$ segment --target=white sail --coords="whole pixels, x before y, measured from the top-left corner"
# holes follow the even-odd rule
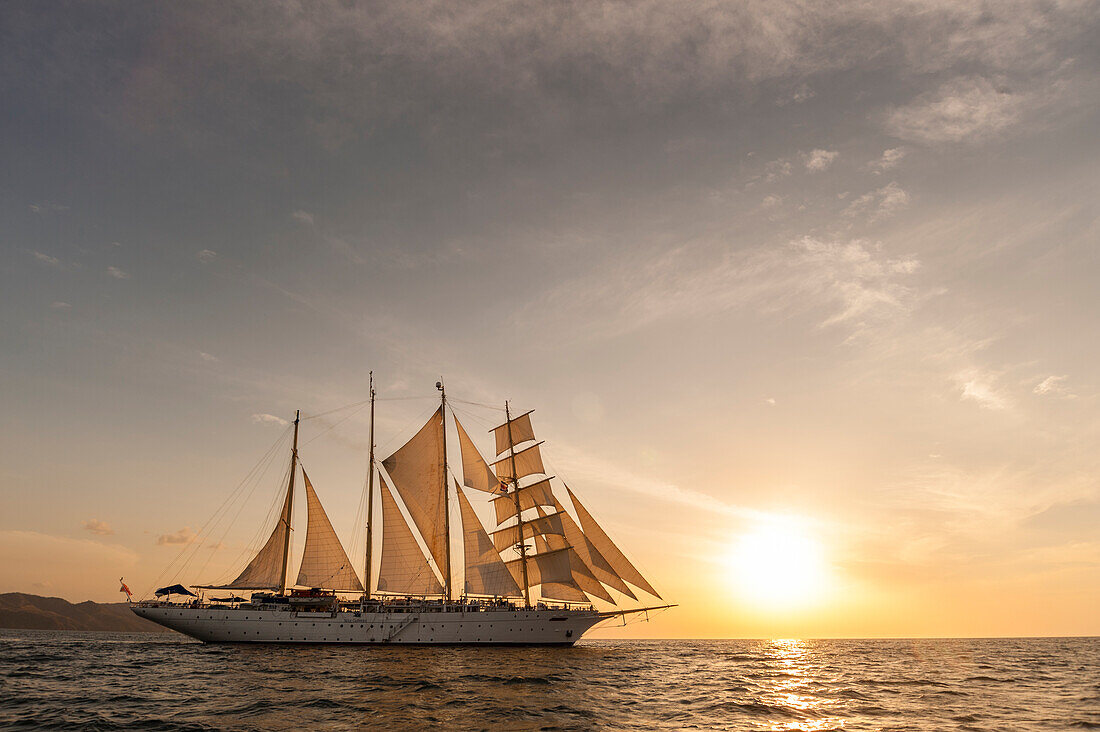
[[[544,515],[523,523],[522,536],[525,540],[537,535],[550,534],[564,536],[564,529],[561,516],[556,514]],[[492,539],[499,552],[516,545],[520,542],[520,529],[517,524],[492,532]]]
[[[443,589],[423,553],[388,487],[383,482],[380,488],[383,528],[380,568],[377,589],[383,593],[417,595],[442,595]]]
[[[463,538],[465,565],[465,592],[469,595],[485,595],[503,597],[521,597],[522,593],[518,585],[509,572],[461,488],[456,485],[463,531]]]
[[[575,511],[578,516],[585,535],[618,575],[624,580],[660,599],[660,596],[623,554],[579,501],[570,489],[565,486]]]
[[[468,487],[485,492],[500,494],[502,487],[500,481],[483,458],[456,417],[455,422],[458,432],[463,471],[463,484]]]
[[[286,537],[289,530],[291,495],[289,488],[278,520],[268,540],[238,577],[231,583],[215,587],[218,589],[258,590],[262,589],[281,590],[281,584],[287,558],[285,553]]]
[[[602,583],[636,600],[636,597],[629,587],[614,570],[606,559],[583,533],[581,529],[559,503],[555,500],[554,505],[561,517],[566,541],[575,549],[578,555],[591,571],[594,577]]]
[[[508,482],[534,474],[546,474],[539,447],[541,442],[494,463],[493,466],[497,476],[502,481]],[[513,460],[515,466],[513,475]]]
[[[521,510],[528,510],[537,506],[553,506],[555,502],[550,485],[549,478],[519,489],[518,496]],[[516,515],[514,492],[506,495],[494,497],[491,502],[495,510],[497,523],[500,524]]]
[[[614,600],[607,591],[589,572],[572,548],[567,546],[559,549],[541,550],[546,544],[542,544],[538,536],[535,543],[541,549],[537,553],[527,555],[528,585],[533,586],[547,583],[554,584],[576,585],[587,593],[614,604]],[[513,577],[521,582],[522,572],[521,558],[505,562]],[[543,541],[551,541],[555,537],[545,537]]]
[[[543,599],[547,599],[560,600],[570,602],[585,603],[589,602],[589,598],[579,586],[575,583],[543,583],[539,588],[539,593]]]
[[[323,508],[307,475],[303,469],[308,518],[304,552],[296,584],[301,586],[350,591],[362,591],[363,587]]]
[[[528,554],[526,558],[529,584],[532,586],[544,583],[571,583],[573,580],[568,548],[533,554]],[[522,581],[522,559],[515,559],[505,563],[512,576],[518,582]]]
[[[535,439],[530,417],[531,410],[491,430],[495,437],[496,451],[498,455],[506,452],[512,447]]]
[[[578,588],[613,605],[617,604],[607,590],[596,577],[582,554],[567,537],[551,535],[535,535],[536,549],[541,552],[549,550],[570,549],[569,553],[572,570],[573,584]],[[559,516],[563,523],[571,518],[566,514],[560,513],[552,515]],[[542,508],[538,506],[537,511],[540,518],[547,516]],[[560,591],[564,595],[569,593],[569,589],[565,589]],[[567,597],[561,597],[557,599],[570,599]]]
[[[574,580],[569,582],[544,582],[538,586],[540,596],[544,599],[562,600],[570,602],[591,602],[577,582],[574,574]],[[552,536],[545,536],[537,534],[533,537],[537,553],[544,553],[559,549],[567,549],[568,545],[562,537]],[[540,516],[546,515],[538,508]]]
[[[401,497],[438,567],[447,567],[446,556],[447,540],[445,528],[445,503],[443,478],[444,464],[444,428],[442,406],[416,435],[382,463]]]

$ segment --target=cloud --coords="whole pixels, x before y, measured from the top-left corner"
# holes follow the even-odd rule
[[[765,398],[765,402],[771,406],[775,406],[776,402],[775,398],[771,397],[767,397],[769,398]]]
[[[961,391],[960,398],[976,402],[981,408],[998,411],[1005,410],[1011,406],[1008,397],[998,390],[995,385],[996,375],[972,369],[957,374],[955,379]]]
[[[850,217],[865,215],[870,222],[888,217],[908,206],[910,199],[910,195],[895,182],[891,182],[885,186],[874,191],[865,194],[852,201],[843,211],[843,215]]]
[[[784,159],[776,159],[765,164],[765,180],[768,182],[774,182],[789,175],[792,170],[792,166],[790,162]]]
[[[55,301],[50,304],[51,309],[58,310],[68,310],[72,308],[72,304],[62,301]]]
[[[1071,392],[1064,383],[1068,377],[1064,375],[1052,375],[1045,378],[1034,387],[1033,393],[1042,396],[1054,396],[1069,399],[1073,399],[1078,396]]]
[[[105,522],[98,519],[90,519],[82,522],[81,526],[93,534],[105,536],[114,534],[113,529]]]
[[[817,93],[806,84],[802,83],[790,94],[781,98],[776,102],[778,106],[786,106],[790,104],[799,104],[815,97]]]
[[[196,257],[198,261],[205,264],[210,262],[217,258],[217,253],[208,249],[204,249],[197,253]]]
[[[32,255],[40,262],[48,266],[59,266],[61,262],[58,258],[52,256],[38,251],[31,251]]]
[[[217,362],[220,360],[215,356],[205,352],[200,351],[199,356],[203,361],[210,362]]]
[[[181,529],[173,533],[160,535],[156,540],[156,545],[183,545],[192,543],[197,538],[197,534],[190,529],[191,528],[186,526]]]
[[[817,172],[822,171],[829,167],[839,156],[839,152],[820,149],[815,149],[809,153],[803,155],[803,161],[806,169],[812,172]]]
[[[123,270],[117,267],[113,266],[108,266],[106,272],[112,277],[119,279],[128,279],[130,276],[130,274]]]
[[[314,218],[313,214],[303,210],[296,210],[292,212],[291,217],[296,221],[302,224],[310,226],[314,226]]]
[[[289,424],[288,421],[277,416],[265,413],[260,413],[251,415],[252,423],[261,424],[276,424],[282,426]]]
[[[516,316],[526,328],[528,319],[551,320],[557,338],[600,338],[620,335],[655,324],[751,307],[755,312],[813,313],[821,326],[846,325],[858,331],[910,311],[918,299],[918,292],[903,281],[921,267],[915,256],[889,257],[880,246],[859,239],[844,241],[803,236],[780,246],[762,246],[731,252],[724,242],[703,241],[654,251],[648,257],[635,252],[559,284],[518,312]],[[585,329],[576,329],[575,322],[586,322]],[[545,322],[530,327],[548,327]]]
[[[37,214],[60,213],[68,210],[70,207],[51,202],[44,202],[42,203],[35,203],[28,206],[29,210]]]
[[[873,171],[880,172],[896,168],[907,153],[905,148],[898,147],[885,150],[877,161],[872,162],[869,166]]]
[[[1017,122],[1027,101],[1025,96],[1013,93],[983,77],[963,77],[945,83],[935,91],[921,95],[911,103],[894,110],[888,115],[886,123],[887,131],[895,137],[926,143],[979,142],[998,134]]]

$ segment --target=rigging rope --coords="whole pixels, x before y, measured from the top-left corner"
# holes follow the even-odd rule
[[[264,454],[230,493],[200,528],[196,536],[201,536],[208,527],[212,530],[216,519],[230,508],[235,503],[244,487],[262,466],[269,463],[280,444],[289,437],[291,429],[288,424]],[[151,587],[141,597],[146,597],[172,569],[188,550],[194,549],[194,540],[185,545],[167,566],[158,574]],[[249,497],[256,487],[254,485]],[[178,576],[178,572],[174,576]]]

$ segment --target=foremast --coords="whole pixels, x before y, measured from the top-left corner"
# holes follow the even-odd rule
[[[515,458],[514,441],[513,437],[509,403],[506,399],[505,407],[511,469],[512,493],[515,505],[519,542],[518,546],[520,555],[522,572],[522,585],[525,607],[530,609],[530,583],[527,563],[526,542],[523,533],[524,521],[522,517],[522,511],[519,496],[519,489]]]

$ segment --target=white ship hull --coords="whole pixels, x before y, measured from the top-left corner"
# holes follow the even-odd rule
[[[573,645],[587,631],[606,618],[594,610],[500,609],[472,612],[458,607],[444,613],[438,608],[404,612],[300,611],[289,609],[265,609],[138,605],[132,607],[134,614],[204,642],[299,644],[352,644]]]

